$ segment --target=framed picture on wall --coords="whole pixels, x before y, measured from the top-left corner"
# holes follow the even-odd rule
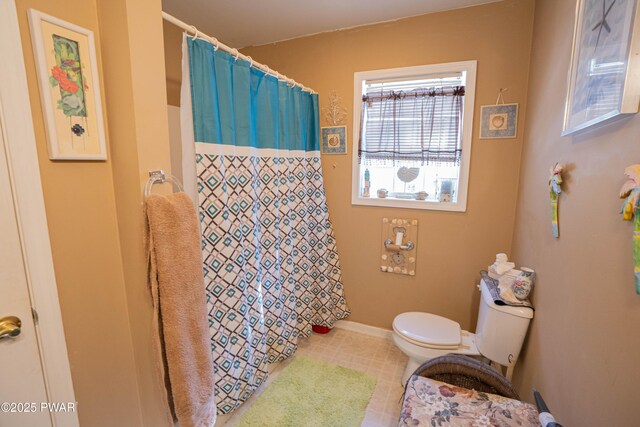
[[[629,114],[638,112],[638,98],[640,94],[640,84],[638,76],[640,61],[640,32],[638,0],[578,0],[577,5],[572,52],[562,135],[564,136],[587,129],[592,126]]]
[[[106,160],[107,156],[98,71],[93,32],[86,29],[30,8],[29,17],[32,42],[39,83],[40,95],[45,124],[49,155],[51,160]]]
[[[517,132],[518,108],[518,103],[511,104],[501,104],[481,106],[480,139],[493,139],[516,138]]]
[[[346,126],[332,126],[330,127],[321,127],[321,134],[322,138],[321,145],[321,150],[322,154],[347,154],[346,135]]]

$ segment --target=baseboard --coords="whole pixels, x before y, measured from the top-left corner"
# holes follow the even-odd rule
[[[368,335],[382,338],[391,339],[392,337],[392,331],[387,329],[381,328],[347,320],[338,320],[334,325],[335,328],[347,330]]]

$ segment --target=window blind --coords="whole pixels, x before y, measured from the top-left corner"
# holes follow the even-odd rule
[[[461,126],[465,88],[462,84],[462,76],[409,82],[405,81],[374,83],[367,84],[362,100],[362,110],[359,155],[361,163],[394,164],[399,161],[420,164],[433,162],[458,165],[461,157]]]

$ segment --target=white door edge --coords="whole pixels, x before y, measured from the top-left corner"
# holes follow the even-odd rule
[[[2,122],[6,138],[5,142],[16,207],[32,304],[38,314],[36,329],[48,398],[50,402],[76,402],[73,387],[58,297],[45,210],[24,62],[16,9],[14,0],[0,0],[0,59],[0,103],[4,102]],[[77,412],[51,412],[54,425],[62,427],[79,425]]]

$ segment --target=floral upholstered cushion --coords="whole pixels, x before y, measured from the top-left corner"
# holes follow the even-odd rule
[[[469,427],[492,426],[500,427],[515,426],[539,426],[538,413],[533,405],[497,395],[485,393],[458,387],[430,379],[418,376],[412,376],[409,380],[406,391],[400,421],[400,426],[427,426],[431,427],[446,426],[462,426]]]

